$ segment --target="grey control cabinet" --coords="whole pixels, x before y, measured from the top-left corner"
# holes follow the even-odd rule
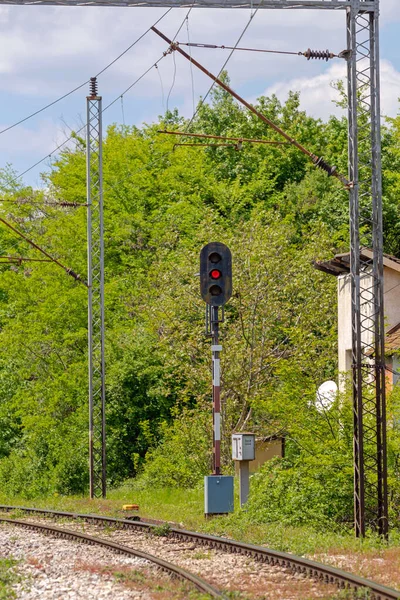
[[[211,475],[213,476],[205,476],[204,481],[204,511],[205,515],[218,514],[225,514],[234,511],[234,478],[231,476]]]
[[[251,433],[241,433],[237,434],[232,434],[232,459],[239,461],[251,461],[255,460],[255,434]]]

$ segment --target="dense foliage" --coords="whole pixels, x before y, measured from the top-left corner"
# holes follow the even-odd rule
[[[229,442],[232,430],[251,429],[263,436],[286,433],[288,456],[279,466],[271,462],[256,479],[257,501],[250,508],[266,519],[275,519],[281,493],[292,498],[281,517],[293,522],[321,515],[344,522],[351,519],[351,415],[346,399],[334,413],[318,414],[314,405],[316,387],[327,378],[336,378],[336,279],[314,269],[313,260],[348,250],[348,196],[338,182],[317,171],[293,146],[244,144],[243,149],[174,147],[175,140],[156,132],[161,128],[185,127],[176,110],[152,125],[109,127],[104,145],[108,477],[112,485],[139,474],[142,485],[194,486],[209,469],[211,428],[209,340],[204,336],[204,308],[198,292],[198,255],[203,244],[217,239],[231,246],[234,265],[234,293],[222,328],[223,358],[223,458],[226,471],[231,469]],[[9,492],[32,496],[44,493],[77,493],[87,491],[87,327],[86,288],[50,263],[35,262],[0,266],[0,486]],[[45,200],[86,203],[85,142],[77,137],[75,148],[63,152],[45,177],[46,193],[14,183],[10,167],[0,173],[1,215],[84,277],[86,270],[86,217],[84,208],[55,208]],[[293,93],[283,106],[275,97],[258,99],[258,108],[314,152],[337,165],[345,174],[347,161],[346,120],[333,117],[325,124],[299,110],[299,97]],[[194,127],[199,132],[278,140],[264,124],[239,108],[227,94],[215,90],[211,105],[201,107]],[[400,118],[392,120],[383,132],[386,251],[399,255]],[[0,234],[1,254],[39,257],[25,242],[3,227]],[[315,499],[312,515],[301,511],[309,494]],[[391,464],[398,464],[398,445],[394,441]],[[338,492],[335,478],[339,472],[342,483]]]

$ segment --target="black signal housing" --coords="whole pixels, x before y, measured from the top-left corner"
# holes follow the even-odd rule
[[[200,255],[200,284],[201,296],[206,303],[212,306],[223,306],[230,298],[232,294],[232,259],[231,252],[225,244],[218,242],[211,242],[202,248]]]

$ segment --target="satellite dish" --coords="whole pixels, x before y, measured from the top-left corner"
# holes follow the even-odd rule
[[[316,393],[315,408],[320,412],[330,410],[336,398],[338,390],[337,384],[333,381],[329,380],[321,384]]]

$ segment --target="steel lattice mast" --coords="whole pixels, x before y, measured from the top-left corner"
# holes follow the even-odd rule
[[[352,315],[352,355],[354,428],[354,475],[355,527],[357,536],[364,536],[366,525],[374,527],[381,535],[388,536],[388,514],[386,440],[385,362],[384,351],[385,339],[383,293],[383,253],[380,114],[379,41],[379,0],[375,0],[374,5],[366,10],[363,1],[354,0],[352,7],[347,10],[347,30],[348,48],[351,52],[348,62],[349,129],[349,164],[350,180],[354,182],[350,192]],[[372,254],[362,249],[366,247],[372,248]]]
[[[87,245],[88,271],[88,353],[89,375],[89,454],[90,498],[106,496],[106,464],[105,441],[105,368],[104,345],[104,255],[103,200],[102,155],[102,99],[97,93],[97,78],[91,78],[90,85],[90,94],[87,98]]]

